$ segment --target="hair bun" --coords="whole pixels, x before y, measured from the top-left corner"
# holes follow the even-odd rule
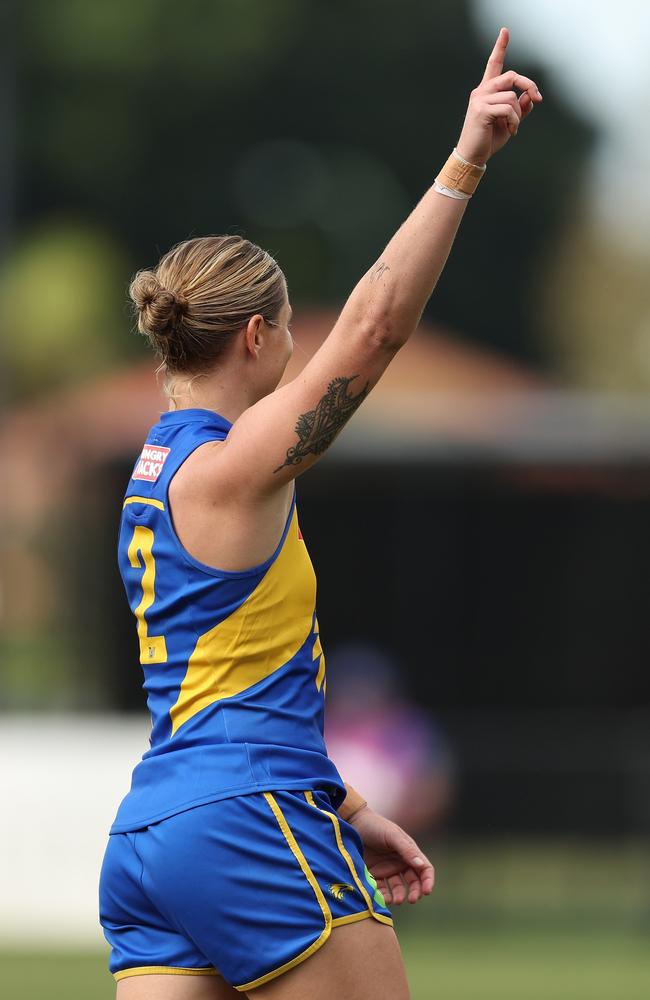
[[[155,274],[151,271],[143,271],[136,275],[130,287],[129,294],[138,312],[138,326],[141,332],[153,339],[168,337],[173,331],[178,320],[187,313],[189,303],[186,296],[163,287]]]

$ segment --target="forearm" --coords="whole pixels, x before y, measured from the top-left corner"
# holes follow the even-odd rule
[[[390,346],[398,348],[406,342],[416,328],[423,310],[435,287],[446,263],[467,205],[467,201],[447,197],[435,191],[433,185],[424,195],[418,204],[389,242],[381,256],[359,282],[351,294],[341,314],[341,319],[346,323],[356,318]]]
[[[413,332],[443,270],[468,202],[441,194],[431,187],[388,244],[383,254],[352,291],[341,315],[343,329],[360,330],[389,349],[396,350],[404,344]],[[464,164],[462,170],[475,171],[469,188],[460,183],[463,193],[471,195],[480,179],[480,168],[516,134],[523,119],[543,100],[535,81],[512,70],[502,72],[509,36],[508,30],[502,27],[480,83],[471,93],[467,112],[456,150]],[[460,190],[453,179],[450,186]],[[523,91],[518,98],[515,87]]]

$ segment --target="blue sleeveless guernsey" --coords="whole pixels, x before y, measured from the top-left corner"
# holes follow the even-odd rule
[[[201,804],[246,793],[284,789],[326,790],[337,808],[346,794],[344,783],[327,753],[323,737],[325,666],[315,609],[316,583],[314,571],[298,526],[295,496],[277,549],[265,563],[241,572],[222,571],[200,563],[185,550],[173,529],[167,491],[173,475],[194,450],[206,442],[225,439],[232,424],[209,409],[188,409],[165,413],[149,434],[126,491],[119,536],[118,560],[129,603],[135,615],[148,705],[152,720],[150,747],[134,770],[131,789],[120,805],[111,833],[132,831]]]

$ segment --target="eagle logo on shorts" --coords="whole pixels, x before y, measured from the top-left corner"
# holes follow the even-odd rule
[[[346,891],[352,892],[355,888],[351,885],[346,883],[334,883],[329,885],[329,892],[338,900],[343,900]]]

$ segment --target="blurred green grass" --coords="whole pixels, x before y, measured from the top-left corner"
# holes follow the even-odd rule
[[[544,1000],[609,1000],[621,996],[628,1000],[646,1000],[650,994],[650,953],[645,936],[639,933],[584,931],[581,927],[537,930],[503,926],[496,930],[473,931],[461,928],[437,928],[432,925],[426,932],[412,928],[398,929],[412,991],[412,1000],[430,1000],[433,996],[451,1000]],[[114,997],[114,985],[106,969],[106,955],[101,953],[26,952],[0,953],[4,996],[26,1000],[107,1000]]]
[[[559,930],[524,930],[503,927],[495,931],[469,932],[460,930],[402,935],[402,947],[412,992],[412,1000],[429,1000],[434,997],[452,1000],[541,1000],[610,1000],[618,996],[631,1000],[646,1000],[650,994],[650,956],[646,939],[641,936],[563,928]]]

